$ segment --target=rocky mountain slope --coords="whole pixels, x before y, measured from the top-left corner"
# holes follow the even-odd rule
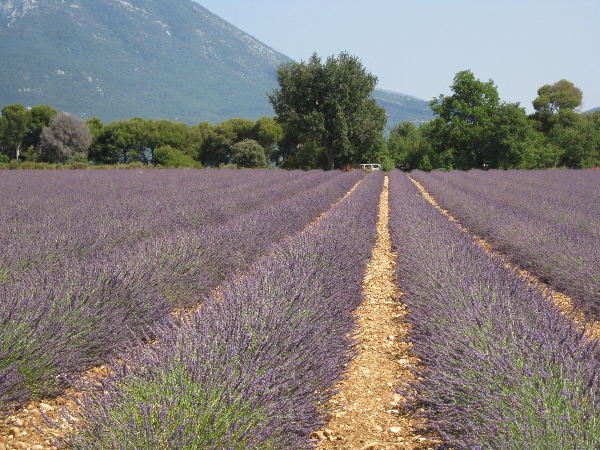
[[[148,119],[168,118],[194,124],[204,121],[213,123],[236,117],[256,119],[262,115],[272,115],[273,111],[265,95],[277,86],[276,68],[290,59],[257,40],[190,0],[0,0],[0,106],[16,103],[31,107],[42,103],[87,119],[96,115],[105,122],[138,116]],[[389,111],[390,123],[405,120],[422,120],[424,109],[430,115],[426,102],[406,95],[377,91],[376,99]]]

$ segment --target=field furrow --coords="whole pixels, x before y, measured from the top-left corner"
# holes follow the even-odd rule
[[[410,175],[434,197],[441,207],[449,211],[467,230],[489,242],[494,249],[506,255],[512,263],[528,271],[554,289],[567,295],[573,299],[576,307],[593,317],[599,317],[600,311],[600,173],[596,170],[548,170],[530,172],[510,171],[430,172],[413,171]]]
[[[49,449],[51,441],[75,450],[236,449],[452,450],[482,449],[535,450],[562,449],[596,450],[600,444],[600,349],[583,320],[597,316],[600,183],[595,171],[523,172],[412,172],[413,180],[401,171],[364,173],[206,170],[204,171],[111,172],[16,173],[0,180],[6,195],[0,202],[0,410],[0,449]],[[544,283],[573,296],[556,298]],[[565,302],[580,308],[564,313]]]
[[[340,391],[329,402],[334,411],[325,427],[314,435],[320,439],[319,449],[375,450],[392,449],[426,449],[431,448],[436,444],[416,430],[420,420],[400,408],[401,396],[393,390],[399,377],[407,380],[413,378],[410,368],[418,363],[407,340],[410,325],[406,321],[407,310],[401,302],[401,293],[396,286],[394,272],[395,256],[392,251],[388,224],[389,220],[388,181],[387,176],[380,199],[377,241],[373,250],[372,258],[367,266],[363,282],[364,301],[356,311],[359,344],[358,352],[347,369],[347,378],[337,384]]]
[[[314,226],[285,243],[270,255],[258,261],[253,269],[243,277],[225,281],[217,293],[199,308],[157,330],[158,341],[153,345],[132,345],[119,356],[127,362],[128,370],[120,370],[117,363],[113,366],[117,375],[102,380],[101,391],[93,392],[94,380],[75,415],[80,420],[66,439],[75,448],[124,448],[131,449],[160,448],[168,443],[178,448],[310,448],[315,444],[310,435],[323,426],[324,406],[336,390],[335,386],[356,349],[354,311],[362,300],[361,283],[375,240],[379,197],[383,182],[383,173],[370,175],[344,200]]]

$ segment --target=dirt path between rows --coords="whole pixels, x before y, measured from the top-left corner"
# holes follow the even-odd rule
[[[409,325],[406,321],[407,310],[400,302],[402,293],[396,289],[394,272],[395,256],[392,251],[388,226],[389,215],[388,192],[388,178],[386,177],[381,197],[377,240],[363,283],[365,299],[357,311],[357,321],[359,326],[360,352],[352,362],[347,374],[348,378],[337,386],[342,390],[331,400],[331,405],[339,405],[324,429],[314,434],[320,441],[318,449],[378,450],[387,449],[404,449],[425,450],[435,447],[435,442],[417,433],[415,426],[420,423],[397,406],[402,397],[394,392],[399,376],[409,380],[412,376],[410,368],[419,361],[411,352],[411,346],[406,340]]]
[[[417,187],[428,201],[439,210],[460,228],[464,232],[485,249],[488,253],[499,257],[504,261],[507,266],[512,268],[518,272],[523,278],[536,285],[542,287],[545,292],[551,295],[555,306],[567,317],[579,326],[581,329],[585,328],[587,335],[594,339],[600,339],[600,322],[596,321],[590,323],[583,314],[575,311],[575,303],[572,298],[562,293],[556,291],[533,275],[527,271],[515,265],[511,262],[506,254],[494,250],[492,245],[487,241],[473,234],[467,229],[453,216],[439,205],[433,196],[418,182],[408,176]]]

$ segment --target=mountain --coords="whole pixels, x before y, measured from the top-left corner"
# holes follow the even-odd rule
[[[0,0],[0,106],[15,103],[28,107],[43,104],[86,118],[97,116],[104,122],[138,116],[148,119],[165,118],[195,124],[204,121],[215,123],[234,117],[256,119],[262,115],[274,115],[266,95],[277,87],[276,69],[279,64],[290,62],[289,58],[262,43],[190,0]],[[411,96],[376,90],[375,96],[379,104],[385,106],[390,118],[388,125],[403,120],[424,120],[424,106]]]
[[[433,119],[433,113],[429,105],[429,101],[422,100],[415,97],[386,90],[376,89],[373,93],[373,97],[379,106],[384,106],[388,119],[388,127],[392,129],[394,125],[404,121],[421,122],[427,122]]]
[[[586,113],[590,114],[595,112],[596,111],[600,110],[600,107],[596,107],[596,108],[591,109],[585,112]]]
[[[193,123],[204,121],[215,122],[238,116],[257,117],[273,113],[265,95],[276,83],[274,67],[290,59],[259,42],[190,0],[94,0],[2,0],[0,4],[0,97],[2,104],[17,103],[27,106],[46,104],[82,117],[98,116],[102,119],[128,119],[138,115],[147,118],[165,118]]]

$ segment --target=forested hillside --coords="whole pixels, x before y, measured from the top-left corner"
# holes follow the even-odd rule
[[[0,2],[0,54],[3,62],[0,71],[0,102],[4,105],[17,103],[26,106],[46,104],[84,118],[99,117],[104,121],[123,119],[139,116],[146,118],[178,120],[193,124],[204,120],[213,123],[233,117],[257,118],[272,111],[265,95],[276,85],[275,68],[289,59],[231,25],[190,0],[137,0],[130,2],[111,0],[71,0],[67,3],[47,0],[12,0]]]
[[[47,0],[0,0],[0,106],[18,104],[28,107],[44,104],[86,119],[96,116],[104,122],[139,117],[146,119],[168,119],[193,125],[206,121],[212,124],[232,118],[257,119],[261,116],[274,114],[266,96],[277,86],[276,69],[282,63],[292,62],[289,58],[262,43],[190,0],[134,0],[130,2],[115,0],[70,0],[62,2]],[[380,104],[385,107],[390,125],[405,121],[429,120],[431,115],[427,108],[427,102],[402,94],[376,91],[375,96]]]

